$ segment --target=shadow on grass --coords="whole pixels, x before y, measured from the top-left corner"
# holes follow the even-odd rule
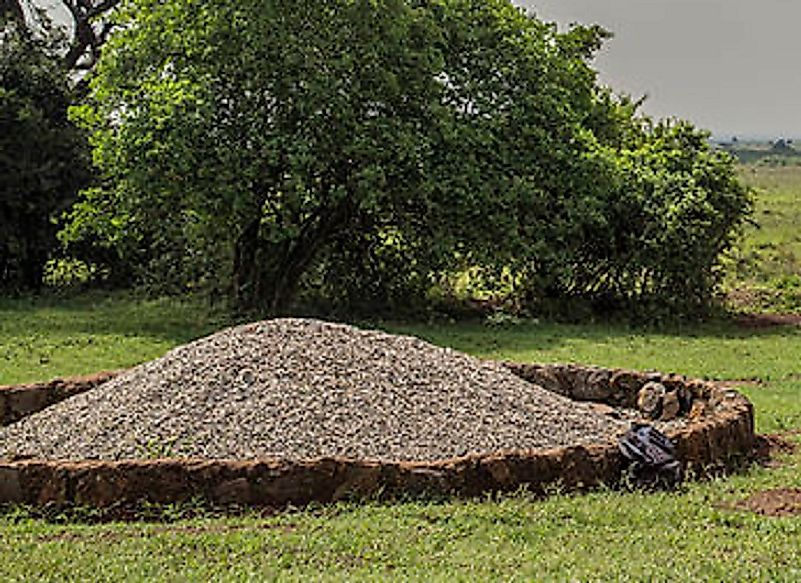
[[[519,324],[495,326],[478,321],[438,323],[433,325],[389,322],[379,324],[380,328],[391,332],[415,335],[437,344],[446,344],[453,347],[475,352],[475,349],[549,350],[579,340],[590,343],[606,343],[627,340],[633,338],[646,338],[657,341],[691,341],[700,342],[801,339],[801,328],[793,326],[751,327],[742,326],[734,319],[722,320],[665,327],[639,327],[622,324],[594,323],[582,324],[566,324],[547,322],[525,321]]]
[[[136,296],[128,292],[91,292],[66,298],[58,295],[32,296],[16,299],[0,298],[0,331],[7,334],[45,333],[49,332],[151,336],[178,342],[189,340],[241,321],[229,313],[223,305],[211,306],[203,300],[191,297],[150,299]],[[758,338],[785,338],[801,336],[801,329],[791,326],[753,327],[741,326],[734,319],[658,327],[639,327],[622,324],[595,322],[584,324],[566,324],[523,320],[517,324],[492,325],[480,320],[423,324],[414,322],[378,322],[365,324],[393,332],[411,334],[442,345],[446,339],[455,345],[486,348],[544,350],[557,347],[572,339],[580,339],[592,342],[604,342],[636,336],[656,338],[678,338],[739,340]]]
[[[166,341],[173,344],[180,344],[213,332],[234,322],[222,307],[213,307],[199,299],[187,298],[169,298],[149,299],[137,297],[127,293],[93,292],[72,297],[47,296],[12,299],[0,299],[0,335],[5,336],[100,334],[147,337]]]
[[[438,344],[486,358],[536,362],[577,362],[624,368],[653,369],[715,379],[742,379],[781,380],[799,373],[797,362],[801,362],[801,327],[745,328],[730,319],[706,323],[677,325],[661,328],[637,328],[621,324],[590,323],[584,324],[564,324],[530,321],[493,326],[484,321],[417,323],[381,322],[365,325],[397,333],[410,334]],[[146,346],[159,344],[157,352],[196,339],[237,322],[222,306],[212,307],[201,299],[185,298],[142,299],[127,293],[103,293],[95,292],[69,298],[47,297],[0,300],[0,348],[4,342],[12,364],[22,367],[21,354],[49,354],[48,344],[56,344],[63,355],[81,356],[82,343],[92,336],[115,336],[138,341],[146,358],[153,353]],[[103,366],[102,355],[92,366]]]
[[[636,328],[623,325],[595,323],[580,325],[530,322],[509,326],[495,327],[477,323],[447,323],[435,325],[403,324],[388,324],[381,326],[386,330],[418,336],[435,344],[446,346],[484,358],[529,362],[570,362],[620,368],[674,372],[700,378],[723,380],[757,379],[767,381],[787,379],[799,372],[798,364],[801,360],[801,329],[793,327],[744,329],[731,320],[657,329]]]

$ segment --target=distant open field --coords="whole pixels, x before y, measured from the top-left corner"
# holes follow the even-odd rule
[[[722,146],[736,156],[742,164],[751,164],[762,163],[781,166],[801,164],[801,150],[799,150],[799,141],[790,140],[781,145],[768,141],[742,141],[735,143],[728,143]]]
[[[743,240],[734,254],[726,284],[736,307],[756,311],[801,312],[801,166],[781,166],[747,165],[741,167],[742,178],[756,190],[755,223],[745,229]]]

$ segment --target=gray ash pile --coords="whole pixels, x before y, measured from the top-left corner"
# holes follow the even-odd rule
[[[172,350],[162,358],[146,363],[98,387],[57,404],[0,430],[0,458],[34,457],[39,459],[108,460],[178,457],[206,459],[316,458],[326,456],[383,460],[432,460],[505,451],[546,448],[611,441],[629,425],[520,379],[501,366],[413,338],[312,320],[279,319],[231,328]]]

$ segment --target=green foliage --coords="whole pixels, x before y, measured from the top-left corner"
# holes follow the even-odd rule
[[[636,116],[637,103],[600,88],[588,62],[608,34],[598,27],[576,27],[565,34],[523,13],[506,0],[260,0],[205,2],[198,0],[128,0],[119,13],[121,27],[105,51],[93,82],[89,102],[75,113],[93,133],[94,157],[103,175],[102,185],[84,193],[63,236],[75,248],[99,241],[84,258],[118,269],[134,267],[140,280],[167,291],[203,288],[232,293],[241,306],[283,311],[298,297],[322,299],[330,306],[391,306],[426,300],[433,286],[458,273],[475,270],[489,287],[511,293],[522,307],[541,308],[544,301],[578,298],[606,308],[650,300],[671,307],[697,306],[709,300],[719,256],[748,208],[747,194],[734,177],[731,160],[708,150],[704,135],[685,124],[651,125]]]
[[[705,308],[722,276],[720,257],[733,243],[740,227],[751,210],[751,192],[740,183],[731,157],[712,148],[707,141],[708,136],[684,122],[664,122],[646,130],[639,144],[619,150],[616,160],[618,173],[617,182],[607,193],[607,206],[601,212],[605,222],[598,231],[591,233],[585,248],[573,261],[572,289],[603,301],[618,302],[621,307],[649,305],[685,312]]]
[[[0,287],[37,289],[41,286],[44,265],[57,246],[54,219],[75,200],[78,190],[86,185],[89,174],[88,150],[85,138],[67,119],[69,96],[65,72],[59,69],[49,49],[47,41],[35,40],[18,31],[13,23],[0,23]]]
[[[121,18],[129,24],[112,42],[93,87],[93,103],[80,113],[95,128],[96,155],[110,186],[88,192],[76,211],[67,236],[73,240],[97,234],[164,284],[179,288],[206,283],[232,289],[241,303],[280,308],[294,295],[302,275],[318,262],[337,237],[353,235],[357,224],[392,225],[392,204],[424,205],[424,161],[427,145],[421,142],[419,125],[427,126],[437,60],[430,24],[402,1],[386,1],[380,8],[367,2],[248,2],[130,3]]]

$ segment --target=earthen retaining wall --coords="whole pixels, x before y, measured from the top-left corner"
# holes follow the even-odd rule
[[[0,385],[0,425],[5,426],[67,398],[95,387],[115,377],[123,371],[107,371],[85,376],[64,379],[60,378],[54,379],[48,382],[17,385]]]
[[[512,491],[524,486],[537,493],[556,487],[566,490],[578,490],[619,481],[626,464],[613,442],[589,446],[579,446],[547,450],[518,451],[425,462],[377,462],[342,459],[238,461],[169,459],[126,461],[62,461],[24,460],[0,462],[0,503],[79,505],[106,508],[143,502],[170,503],[200,499],[209,503],[280,507],[363,497],[423,495],[473,496],[488,492]],[[738,393],[709,382],[686,379],[680,376],[569,365],[525,365],[506,363],[518,375],[573,398],[630,406],[636,399],[637,392],[646,382],[657,381],[674,390],[687,390],[703,407],[694,409],[695,418],[682,428],[668,433],[676,445],[678,458],[690,469],[723,468],[751,454],[754,442],[753,412],[751,403]],[[119,374],[113,372],[76,379],[58,380],[49,383],[0,388],[0,419],[5,425],[83,390],[87,390]]]

